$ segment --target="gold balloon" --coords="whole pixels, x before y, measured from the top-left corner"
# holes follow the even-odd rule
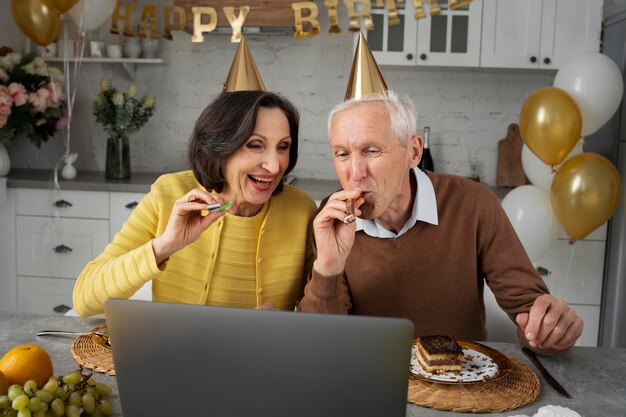
[[[63,26],[63,22],[59,17],[59,12],[54,6],[51,0],[11,0],[11,9],[12,15],[17,25],[23,33],[27,35],[32,41],[41,46],[46,46],[55,40],[58,36]]]
[[[618,172],[609,160],[596,153],[581,153],[565,161],[554,177],[551,187],[551,199],[553,210],[569,237],[573,240],[578,240],[582,239],[609,219],[616,211],[620,196],[620,180]]]
[[[57,10],[62,13],[72,8],[79,0],[51,0]]]
[[[531,151],[546,164],[552,166],[557,165],[564,160],[580,138],[582,127],[582,118],[581,113],[574,99],[561,89],[554,87],[545,87],[537,90],[528,97],[521,108],[519,125],[522,138]]]

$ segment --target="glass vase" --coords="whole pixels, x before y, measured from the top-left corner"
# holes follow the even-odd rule
[[[130,164],[129,137],[126,135],[108,136],[107,143],[106,166],[105,177],[109,179],[125,179],[130,178]]]

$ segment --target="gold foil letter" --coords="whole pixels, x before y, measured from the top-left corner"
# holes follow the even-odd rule
[[[217,23],[217,13],[215,9],[211,7],[192,7],[192,12],[194,16],[194,25],[193,23],[194,32],[192,36],[192,42],[203,42],[204,38],[203,33],[208,32],[215,30]],[[205,24],[202,23],[202,16],[207,14],[210,18],[209,23]]]
[[[374,29],[374,24],[370,13],[371,9],[371,4],[369,0],[344,0],[348,12],[349,20],[349,31],[356,32],[360,31],[359,21],[358,18],[363,16],[364,20],[364,25],[366,30],[370,30]],[[355,3],[360,3],[362,7],[360,12],[356,12]]]
[[[141,38],[146,38],[145,27],[145,21],[148,16],[150,23],[150,31],[151,33],[150,38],[154,39],[158,39],[159,35],[157,23],[156,18],[156,6],[149,4],[143,6],[141,17],[138,35]]]
[[[426,16],[423,6],[423,2],[420,0],[413,0],[415,12],[414,15],[415,20],[417,20],[425,18]]]
[[[332,35],[333,34],[337,34],[341,33],[338,22],[338,18],[337,11],[338,0],[325,0],[323,4],[327,7],[330,25],[328,33]]]
[[[171,32],[173,30],[183,30],[186,24],[186,15],[185,11],[182,7],[178,6],[164,6],[164,29],[163,38],[169,40],[173,39]],[[172,22],[172,15],[178,16],[178,22]]]
[[[430,16],[440,15],[441,14],[441,10],[438,3],[438,0],[430,0],[430,11],[429,9]]]
[[[110,33],[120,34],[118,26],[120,20],[124,21],[123,35],[128,36],[132,36],[131,29],[130,31],[132,17],[136,3],[125,4],[118,1],[116,4],[112,17]],[[121,10],[124,5],[126,8],[126,13],[123,15],[120,14]]]
[[[241,6],[239,16],[235,16],[234,7],[223,7],[223,11],[228,20],[231,27],[233,31],[231,38],[231,43],[237,43],[241,41],[242,32],[242,28],[246,18],[250,10],[250,6]]]
[[[299,2],[291,4],[293,11],[294,9],[295,30],[294,37],[297,38],[312,37],[317,36],[320,32],[320,25],[317,19],[318,13],[318,6],[313,2]],[[311,27],[311,31],[304,31],[303,22],[308,23]],[[303,16],[303,9],[308,11],[307,16]]]
[[[449,0],[449,7],[451,10],[455,10],[464,7],[469,6],[471,2],[471,0]]]
[[[398,16],[396,6],[395,0],[387,0],[388,20],[388,21],[389,26],[400,24],[401,22]]]

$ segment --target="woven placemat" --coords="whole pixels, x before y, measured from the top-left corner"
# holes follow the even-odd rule
[[[442,384],[409,377],[408,402],[420,406],[441,410],[459,412],[500,412],[513,409],[534,401],[540,392],[540,381],[528,366],[510,357],[509,358],[513,365],[512,371],[507,375],[499,379],[477,384]]]
[[[115,375],[115,371],[111,349],[96,342],[94,335],[83,335],[76,338],[72,344],[71,349],[71,354],[79,365],[92,370],[109,375]],[[105,327],[104,325],[93,329],[95,331],[102,331]]]

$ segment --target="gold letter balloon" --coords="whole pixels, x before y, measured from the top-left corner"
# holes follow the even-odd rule
[[[27,35],[32,41],[41,46],[46,46],[55,40],[61,31],[64,22],[59,18],[59,12],[54,6],[51,0],[11,0],[11,11],[14,19],[17,25],[23,33]]]
[[[528,97],[522,107],[520,114],[520,129],[523,140],[531,151],[546,164],[552,166],[560,164],[573,148],[580,137],[582,126],[582,119],[580,111],[574,99],[561,89],[554,87],[545,87],[537,90]]]
[[[582,239],[609,219],[616,211],[620,195],[620,180],[618,172],[609,160],[599,154],[586,152],[575,156],[566,160],[554,177],[550,191],[553,210],[569,237],[573,240],[578,240]]]

